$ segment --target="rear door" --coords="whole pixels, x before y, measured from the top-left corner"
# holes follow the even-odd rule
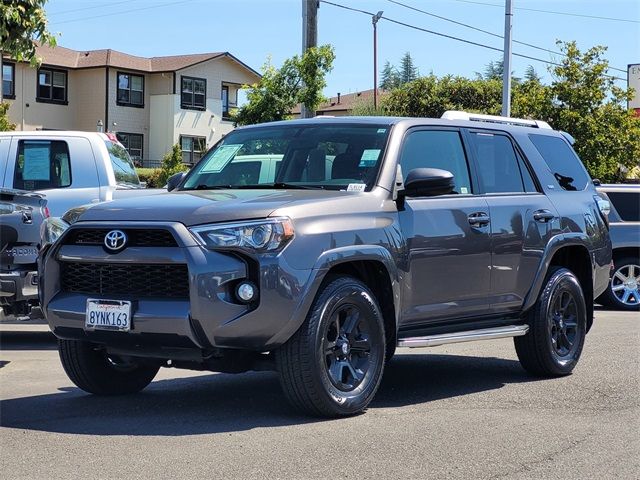
[[[475,194],[476,187],[468,162],[460,130],[453,128],[424,128],[410,129],[404,140],[400,158],[400,163],[404,177],[413,169],[428,167],[445,169],[453,173],[455,184],[454,193],[436,197],[407,198],[404,207],[399,212],[400,225],[407,242],[408,257],[407,261],[408,279],[404,296],[406,300],[402,318],[403,326],[409,327],[487,314],[489,307],[488,298],[490,282],[490,253],[488,205],[484,197]]]
[[[557,211],[546,195],[542,193],[529,165],[511,137],[507,133],[475,129],[466,131],[477,170],[480,190],[488,204],[491,219],[490,238],[492,257],[491,263],[490,298],[491,312],[495,314],[506,314],[519,311],[532,284],[546,245],[559,224]]]
[[[46,137],[26,134],[25,136],[14,136],[10,147],[5,176],[5,183],[13,188],[41,193],[46,195],[51,216],[62,216],[68,209],[80,205],[99,201],[99,181],[93,151],[88,139],[80,137]]]

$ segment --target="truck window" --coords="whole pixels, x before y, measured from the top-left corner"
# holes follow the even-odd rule
[[[129,185],[140,186],[140,183],[132,161],[126,149],[120,144],[105,140],[105,144],[109,153],[110,159],[113,167],[116,183],[120,184]]]
[[[569,191],[583,191],[588,183],[589,179],[580,159],[564,139],[547,135],[534,134],[530,134],[529,138],[545,161],[562,189]]]
[[[614,207],[622,220],[638,222],[640,221],[640,194],[632,192],[606,192]]]
[[[65,141],[51,140],[20,140],[18,146],[18,153],[14,173],[13,188],[25,190],[40,190],[69,187],[72,180],[68,145]]]
[[[436,168],[450,171],[454,177],[454,192],[460,194],[468,194],[472,193],[467,161],[459,132],[450,130],[417,130],[409,134],[404,143],[400,161],[405,179],[410,170],[417,168]]]

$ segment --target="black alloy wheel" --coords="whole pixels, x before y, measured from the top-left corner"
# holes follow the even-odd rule
[[[380,384],[385,362],[386,339],[382,314],[375,297],[363,282],[348,276],[338,276],[327,280],[317,295],[302,326],[287,342],[275,352],[276,362],[284,392],[291,404],[299,410],[315,416],[336,417],[352,415],[363,411],[373,398]]]
[[[530,330],[525,336],[513,337],[517,354],[522,366],[533,375],[548,377],[569,375],[577,364],[581,355],[585,340],[587,319],[587,307],[580,282],[571,270],[561,267],[552,267],[548,273],[545,283],[536,303],[527,314],[527,322]]]

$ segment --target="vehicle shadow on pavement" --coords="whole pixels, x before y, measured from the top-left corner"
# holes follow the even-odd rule
[[[264,427],[294,425],[322,421],[296,414],[285,400],[276,374],[269,372],[235,375],[215,374],[156,381],[139,394],[119,397],[99,397],[88,395],[76,388],[62,388],[59,393],[10,399],[0,402],[0,425],[12,428],[73,434],[145,436],[149,435],[176,436],[241,431]],[[390,364],[378,393],[369,410],[430,402],[441,399],[501,388],[506,384],[523,382],[531,380],[514,360],[451,355],[398,355]]]
[[[3,331],[0,335],[0,351],[41,350],[57,350],[57,341],[54,335],[48,331],[39,332],[21,331]]]

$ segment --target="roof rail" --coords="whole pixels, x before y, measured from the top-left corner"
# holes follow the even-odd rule
[[[524,126],[528,127],[550,129],[552,128],[547,122],[539,120],[533,120],[508,117],[471,113],[463,111],[458,111],[451,110],[444,112],[441,118],[449,120],[458,120],[475,121],[493,123],[508,124],[518,126]]]

